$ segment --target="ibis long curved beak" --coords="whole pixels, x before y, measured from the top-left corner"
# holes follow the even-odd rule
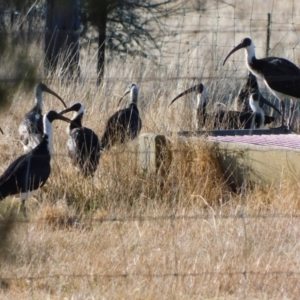
[[[68,112],[73,111],[77,111],[77,109],[76,109],[72,106],[68,108],[66,108],[66,109],[61,111],[61,112],[58,113],[61,115],[62,115]]]
[[[67,108],[67,106],[62,98],[48,87],[45,85],[43,85],[42,91],[45,92],[47,92],[51,94],[57,98],[61,101],[65,108]]]
[[[59,114],[58,115],[56,118],[57,119],[64,121],[68,123],[71,123],[72,121],[70,119],[63,116]]]
[[[119,106],[121,102],[126,95],[130,93],[131,89],[132,88],[128,88],[120,99],[118,103],[118,107]]]
[[[186,90],[178,95],[173,99],[172,100],[170,104],[169,103],[169,107],[178,99],[187,94],[195,91],[199,91],[200,94],[203,90],[203,86],[202,84],[198,84]]]
[[[54,122],[53,121],[58,119],[59,120],[66,121],[64,122],[70,123],[73,121],[61,115],[55,111],[53,110],[51,110],[47,112],[44,116],[44,121],[46,117],[46,120],[47,118],[50,123]]]
[[[262,96],[258,96],[260,101],[265,104],[272,108],[279,113],[280,116],[281,114],[281,113],[279,109],[273,104],[269,101],[263,97]],[[254,94],[250,95],[253,96],[253,95]]]
[[[238,45],[231,51],[230,52],[225,59],[223,63],[223,66],[227,60],[232,54],[240,49],[245,48],[245,46],[243,42]]]

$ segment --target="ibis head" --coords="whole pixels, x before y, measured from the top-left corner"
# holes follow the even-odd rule
[[[67,108],[66,104],[65,103],[61,97],[44,84],[42,83],[38,83],[35,88],[35,92],[36,102],[38,102],[42,107],[42,93],[45,92],[49,93],[56,97],[57,98],[61,101],[65,108]]]
[[[71,111],[73,111],[75,112],[73,116],[72,121],[69,128],[70,132],[75,128],[81,128],[82,126],[82,119],[84,114],[85,108],[83,104],[78,102],[78,103],[73,104],[72,106],[60,112],[59,114],[62,115]]]
[[[249,56],[254,56],[254,45],[251,39],[247,37],[242,40],[240,44],[239,44],[232,50],[230,52],[225,59],[223,63],[223,66],[227,60],[232,54],[240,49],[246,49],[247,52],[252,54]]]
[[[62,115],[68,112],[72,111],[76,112],[76,116],[81,115],[79,114],[84,114],[85,108],[83,104],[78,102],[78,103],[73,104],[73,105],[68,108],[67,108],[59,113],[61,115]]]
[[[47,112],[44,118],[45,120],[45,118],[51,123],[55,120],[62,120],[69,123],[72,121],[70,119],[65,117],[53,110],[51,110]]]
[[[201,94],[204,90],[204,86],[201,82],[200,84],[198,84],[186,90],[178,95],[173,99],[172,100],[170,104],[168,105],[170,106],[178,99],[187,94],[193,92],[197,92],[197,94]]]
[[[138,94],[138,87],[135,83],[131,83],[133,84],[130,84],[126,90],[123,95],[120,99],[118,103],[119,106],[121,102],[126,95],[130,93],[130,98],[131,102],[135,103],[136,104],[137,104]]]

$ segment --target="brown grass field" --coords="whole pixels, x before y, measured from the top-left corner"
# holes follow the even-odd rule
[[[8,197],[0,203],[0,299],[223,299],[298,299],[300,292],[300,217],[300,181],[289,182],[283,178],[280,184],[243,190],[240,194],[233,192],[223,175],[212,147],[201,139],[178,138],[175,133],[180,130],[195,130],[193,118],[194,96],[190,96],[168,109],[169,101],[183,90],[200,81],[207,83],[210,99],[227,103],[229,108],[247,73],[244,64],[244,53],[235,54],[235,60],[222,67],[223,58],[240,39],[253,33],[258,49],[258,58],[264,55],[266,21],[255,23],[245,11],[242,1],[234,1],[235,7],[220,2],[218,7],[207,2],[207,11],[187,16],[171,21],[172,29],[182,33],[172,43],[170,34],[163,45],[159,65],[139,57],[123,59],[111,56],[106,66],[105,78],[99,89],[95,85],[95,58],[83,51],[81,61],[82,77],[79,81],[66,83],[59,78],[44,78],[42,71],[42,45],[32,45],[31,60],[36,64],[37,72],[44,82],[64,99],[68,105],[81,100],[85,105],[84,126],[92,128],[100,137],[108,117],[118,109],[117,102],[129,83],[134,82],[139,86],[139,106],[143,123],[142,132],[166,134],[173,157],[167,173],[145,174],[140,171],[138,157],[138,140],[116,146],[102,154],[99,167],[93,179],[84,179],[68,161],[66,144],[68,138],[65,122],[54,122],[54,152],[51,175],[45,186],[26,202],[28,219],[17,213],[19,202],[17,197]],[[279,1],[265,1],[259,12],[257,6],[261,1],[252,1],[248,6],[252,18],[265,19],[269,11],[273,12],[274,29],[283,21],[287,31],[274,31],[272,46],[274,53],[300,63],[299,46],[293,34],[299,33],[300,15],[293,15],[293,25],[291,19],[291,9],[297,10],[300,4],[291,1],[285,6]],[[0,175],[23,151],[18,135],[18,126],[23,115],[33,104],[33,94],[21,88],[13,96],[12,105],[1,113],[1,127],[5,134],[0,139]],[[51,95],[44,95],[44,110],[63,109]],[[210,33],[200,32],[194,34],[195,41],[187,44],[189,36],[185,28],[212,28]],[[10,74],[8,62],[2,70],[1,75]],[[219,14],[218,27],[212,24]],[[225,23],[229,33],[221,33]],[[264,86],[259,82],[263,92],[270,96]],[[289,34],[289,27],[295,30]]]

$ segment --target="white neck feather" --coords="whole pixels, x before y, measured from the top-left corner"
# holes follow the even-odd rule
[[[203,108],[203,107],[206,103],[207,95],[207,91],[205,86],[203,86],[203,90],[201,94],[199,92],[197,95],[197,109],[199,109]]]
[[[42,92],[39,88],[36,92],[35,97],[35,104],[39,104],[38,105],[42,110],[43,106]]]
[[[263,75],[256,70],[251,67],[251,64],[252,60],[255,56],[255,47],[252,41],[251,45],[246,48],[245,49],[246,63],[248,70],[252,72],[255,76],[261,79],[264,79]]]
[[[250,106],[253,112],[259,112],[257,113],[263,112],[263,111],[259,105],[259,101],[255,101],[253,100],[253,96],[251,96],[250,99]]]
[[[47,135],[48,137],[48,149],[51,156],[52,153],[52,136],[53,132],[52,123],[50,122],[49,121],[46,115],[44,115],[43,120],[44,131],[44,135]]]
[[[254,101],[252,95],[250,98],[250,106],[253,112],[257,114],[260,114],[262,119],[262,122],[261,127],[265,126],[264,125],[264,122],[265,116],[264,112],[260,106],[259,105],[259,101]]]
[[[254,56],[255,58],[255,47],[253,43],[253,41],[250,45],[245,48],[246,57],[248,62],[250,62],[251,61]]]
[[[83,114],[84,114],[85,108],[83,104],[81,104],[80,108],[75,114],[74,112],[73,119],[75,119],[78,115]]]

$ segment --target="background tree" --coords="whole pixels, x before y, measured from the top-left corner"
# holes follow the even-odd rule
[[[169,31],[166,25],[166,20],[173,16],[178,16],[190,9],[195,9],[195,2],[200,8],[204,0],[183,0],[190,5],[183,5],[182,1],[162,0],[66,0],[42,0],[38,1],[28,0],[15,0],[10,2],[13,9],[11,15],[14,24],[16,14],[21,17],[32,15],[34,11],[39,12],[35,15],[40,17],[38,30],[28,28],[28,33],[36,37],[35,33],[46,26],[44,38],[45,42],[45,69],[52,72],[59,68],[60,73],[71,75],[79,75],[79,38],[82,46],[87,39],[91,44],[96,43],[98,50],[97,73],[97,81],[99,85],[104,75],[104,68],[107,50],[119,56],[139,55],[153,59],[159,55],[162,40]],[[8,4],[2,0],[6,10]],[[32,23],[27,22],[27,28]]]
[[[79,9],[79,5],[78,0],[47,0],[46,5],[46,21],[45,44],[45,66],[46,70],[52,72],[56,70],[59,61],[61,58],[62,66],[62,72],[66,75],[71,76],[79,74],[79,40],[80,32]]]
[[[104,69],[105,53],[107,49],[122,54],[149,56],[155,50],[160,50],[160,38],[164,36],[165,28],[164,19],[181,12],[182,3],[176,4],[176,1],[166,0],[156,0],[158,1],[149,0],[81,0],[81,20],[83,28],[82,35],[83,39],[86,35],[86,32],[92,27],[96,29],[98,33],[98,45],[97,82],[100,83],[104,75]]]

